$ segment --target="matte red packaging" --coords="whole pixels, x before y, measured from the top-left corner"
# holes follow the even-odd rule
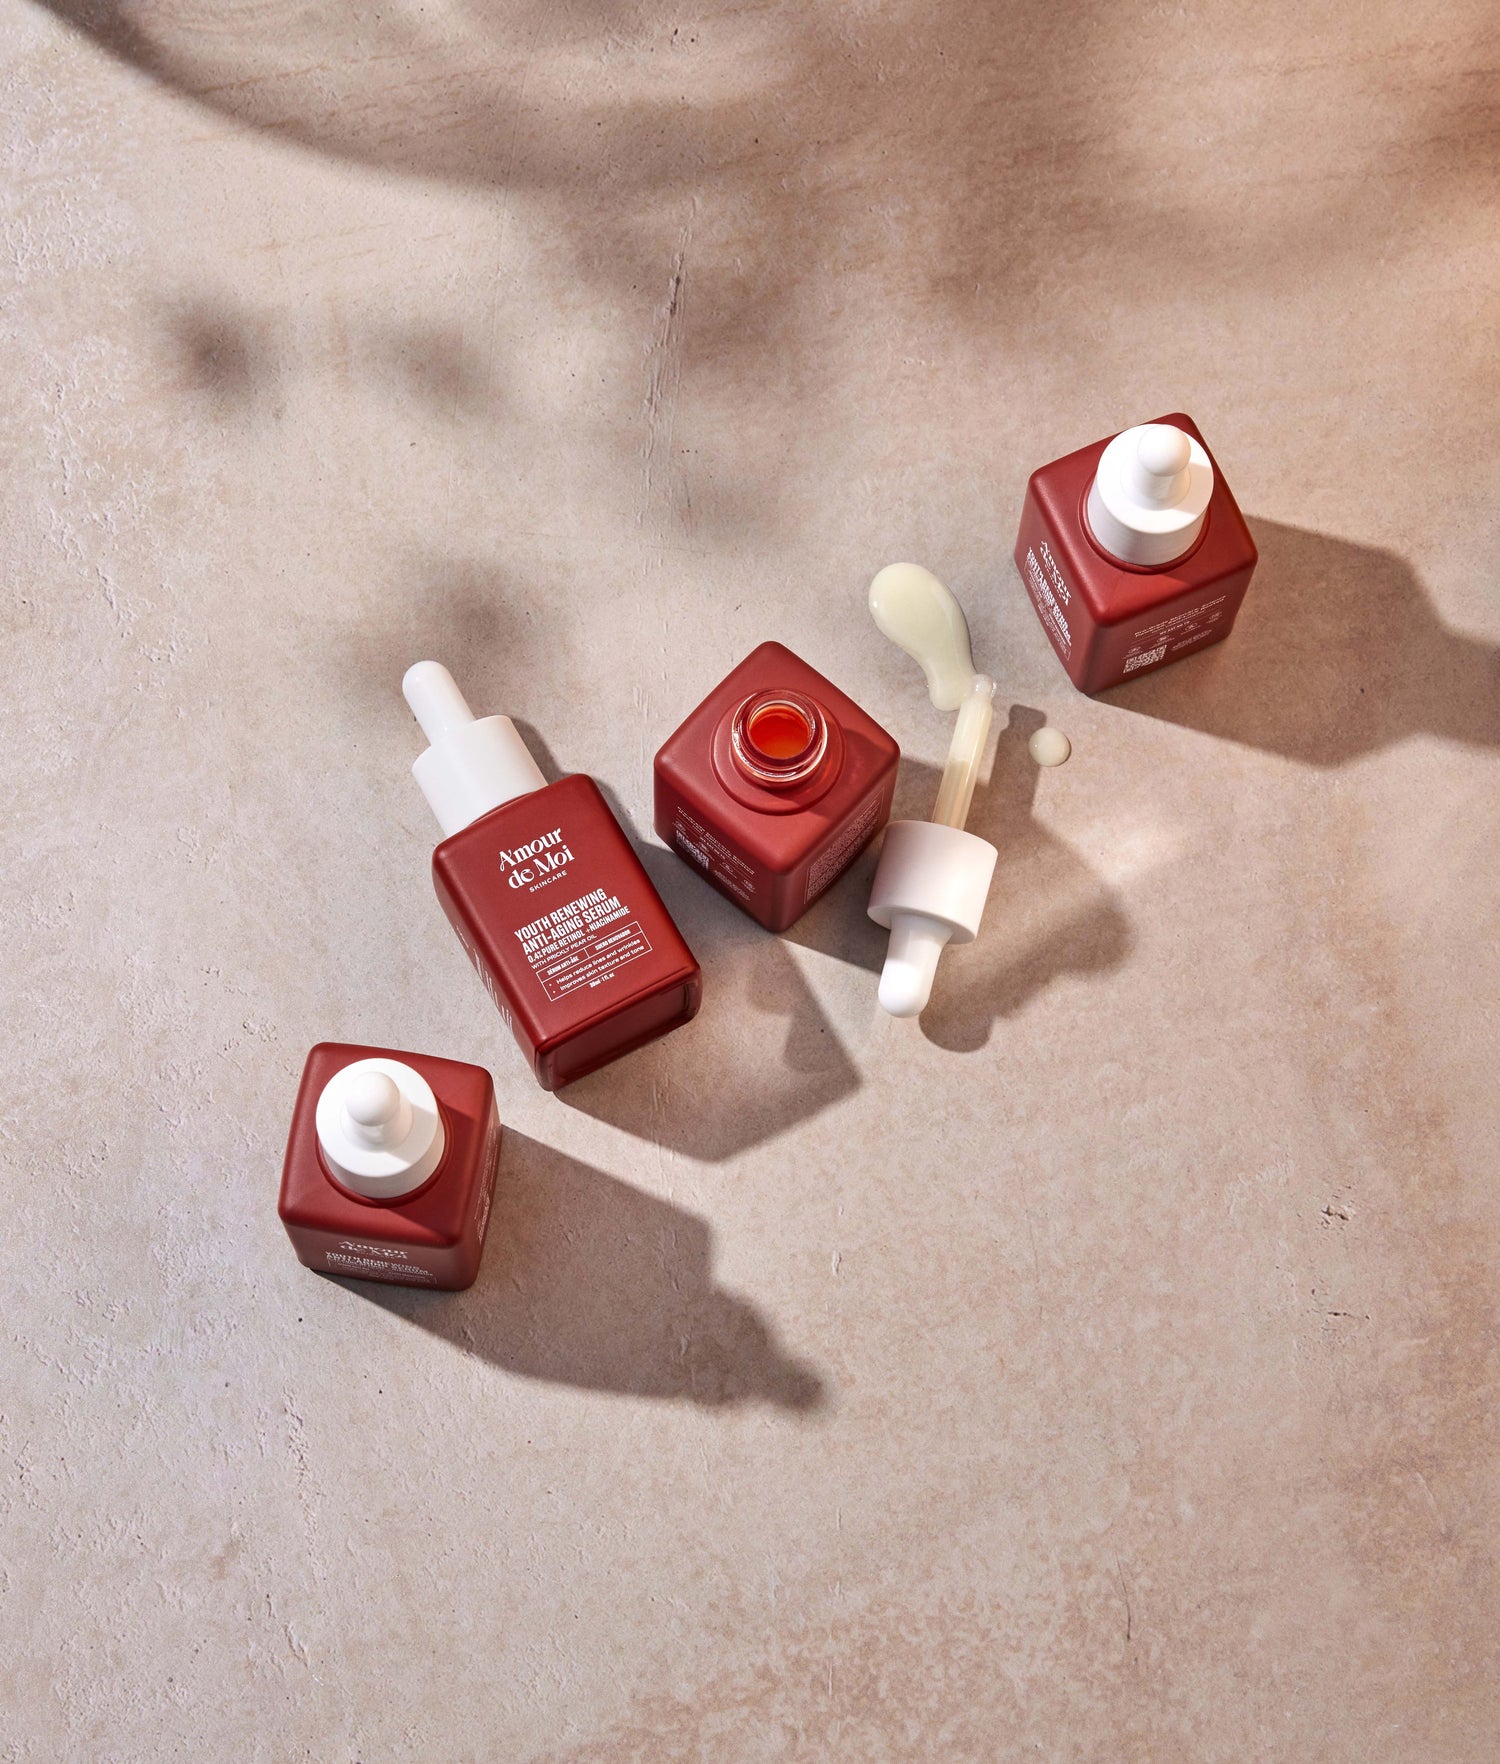
[[[412,768],[447,835],[433,853],[432,872],[438,900],[543,1089],[554,1090],[691,1020],[701,1003],[700,969],[595,782],[578,774],[547,784],[508,717],[474,718],[445,668],[425,661],[408,670],[403,689],[432,744]]]
[[[889,818],[899,757],[895,739],[831,682],[779,643],[766,642],[739,664],[665,742],[655,758],[655,827],[658,835],[724,895],[770,931],[784,930],[848,867]]]
[[[1257,550],[1241,513],[1191,417],[1178,412],[1084,448],[1040,468],[1029,481],[1013,556],[1039,619],[1070,678],[1079,689],[1092,695],[1211,646],[1229,635],[1257,563]],[[1166,430],[1153,441],[1162,451],[1162,471],[1141,481],[1166,487],[1160,504],[1145,496],[1118,521],[1094,499],[1107,448],[1113,461],[1137,437]],[[1175,535],[1187,548],[1166,563],[1133,563],[1105,547],[1093,529],[1106,524],[1119,551],[1172,550]],[[1169,499],[1174,478],[1182,485],[1181,514]],[[1178,474],[1171,473],[1174,445],[1182,452]],[[1133,518],[1145,531],[1132,531]]]
[[[389,1283],[455,1290],[470,1286],[477,1275],[490,1213],[502,1135],[492,1080],[485,1070],[471,1064],[376,1047],[322,1042],[309,1052],[294,1108],[281,1180],[279,1213],[300,1261],[312,1270]]]

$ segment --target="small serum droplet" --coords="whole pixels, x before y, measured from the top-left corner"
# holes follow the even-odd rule
[[[1071,753],[1070,739],[1059,729],[1044,726],[1033,733],[1028,741],[1028,750],[1034,762],[1041,767],[1056,767],[1067,761]]]

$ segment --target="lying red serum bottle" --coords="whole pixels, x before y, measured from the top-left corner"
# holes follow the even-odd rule
[[[554,1090],[691,1020],[702,1001],[700,970],[595,782],[577,774],[548,785],[509,717],[475,719],[446,667],[424,660],[404,676],[403,692],[431,744],[411,768],[446,836],[433,853],[432,870],[438,900],[544,1089]]]
[[[1230,632],[1257,562],[1257,550],[1238,507],[1191,418],[1179,412],[1100,441],[1040,468],[1029,480],[1014,556],[1027,593],[1069,677],[1079,689],[1091,695],[1222,641]]]
[[[899,754],[896,742],[837,687],[779,643],[766,642],[739,664],[666,741],[655,758],[655,825],[658,835],[746,913],[773,932],[787,928],[852,862],[889,818]]]
[[[493,1083],[487,1071],[469,1064],[373,1047],[323,1043],[309,1053],[296,1101],[283,1169],[278,1210],[301,1263],[318,1271],[398,1284],[457,1290],[471,1285],[477,1274],[489,1217],[501,1140]]]

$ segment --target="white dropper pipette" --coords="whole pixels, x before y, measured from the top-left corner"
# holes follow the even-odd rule
[[[959,713],[930,821],[893,821],[887,829],[868,908],[869,916],[892,933],[878,993],[881,1006],[894,1016],[917,1016],[927,1004],[940,955],[949,942],[968,942],[976,936],[998,855],[995,846],[964,830],[993,716],[994,680],[974,670],[966,620],[954,596],[936,577],[920,566],[903,562],[881,569],[871,584],[868,605],[880,630],[921,665],[935,707]]]

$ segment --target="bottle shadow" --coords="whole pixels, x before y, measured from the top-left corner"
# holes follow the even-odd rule
[[[1030,1000],[1063,976],[1100,974],[1120,966],[1130,951],[1133,935],[1118,893],[1033,815],[1038,769],[1028,750],[1029,737],[1046,722],[1041,712],[1014,704],[998,736],[988,785],[975,794],[967,829],[996,845],[999,855],[986,913],[976,941],[949,949],[941,961],[930,1004],[919,1019],[926,1039],[951,1052],[973,1052],[986,1045],[996,1022],[1017,1015]],[[878,845],[865,853],[847,876],[786,934],[789,939],[879,973],[884,961],[888,936],[863,911],[878,858]],[[903,759],[892,818],[923,818],[930,814],[941,776],[939,767]]]
[[[557,1092],[560,1102],[636,1136],[702,1161],[721,1162],[780,1135],[858,1090],[861,1076],[786,946],[725,901],[673,853],[639,841],[616,794],[601,782],[606,799],[704,972],[703,1005],[693,1022]],[[529,724],[515,722],[549,782],[561,774],[544,740]]]
[[[338,1284],[498,1367],[536,1381],[721,1409],[756,1401],[794,1412],[811,1412],[826,1400],[820,1375],[779,1346],[773,1329],[747,1300],[715,1284],[712,1268],[712,1232],[705,1220],[511,1129],[504,1138],[484,1261],[476,1284],[462,1293],[442,1293],[338,1279]]]
[[[1198,656],[1109,691],[1103,700],[1124,709],[1319,767],[1338,768],[1416,734],[1433,734],[1473,746],[1500,747],[1500,648],[1458,633],[1443,623],[1411,565],[1392,552],[1267,520],[1250,521],[1261,562],[1229,639]]]

